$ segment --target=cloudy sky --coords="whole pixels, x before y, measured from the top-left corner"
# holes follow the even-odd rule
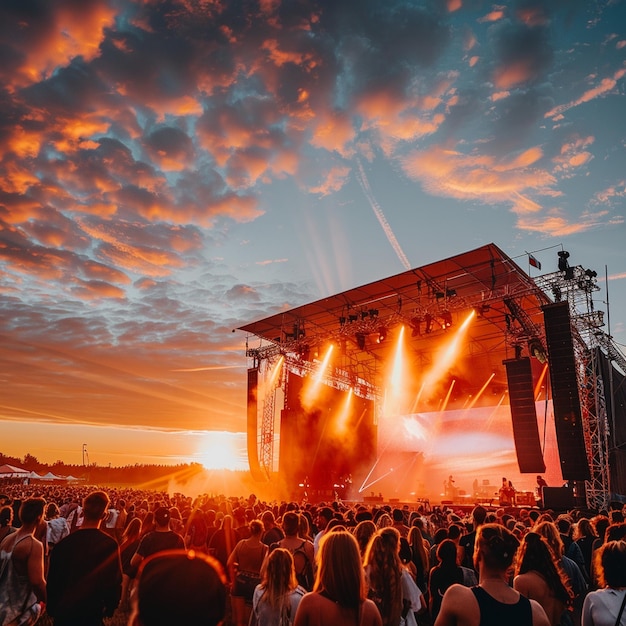
[[[609,277],[611,330],[617,341],[626,345],[625,164],[626,1],[622,0],[523,0],[498,4],[476,0],[55,0],[3,0],[0,13],[0,451],[22,456],[28,451],[47,461],[79,462],[86,442],[90,462],[121,464],[137,460],[163,463],[219,457],[221,450],[241,451],[245,437],[245,336],[234,328],[276,312],[493,242],[527,269],[524,252],[533,252],[548,273],[556,270],[557,250],[568,249],[571,263],[597,270],[603,290],[596,294],[597,309],[606,309],[605,266]]]

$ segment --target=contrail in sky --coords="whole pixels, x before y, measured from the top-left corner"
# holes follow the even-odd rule
[[[358,171],[357,177],[362,188],[376,216],[386,235],[388,240],[396,253],[401,262],[407,270],[411,269],[411,265],[408,259],[404,253],[393,232],[382,210],[373,195],[360,160],[357,159]]]

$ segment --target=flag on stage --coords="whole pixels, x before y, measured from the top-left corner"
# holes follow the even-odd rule
[[[539,260],[535,258],[532,254],[529,254],[529,264],[539,270],[541,270],[541,264]]]

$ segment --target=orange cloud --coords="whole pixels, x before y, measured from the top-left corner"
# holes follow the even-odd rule
[[[505,7],[496,7],[492,11],[481,18],[478,19],[478,22],[493,22],[501,20],[505,17]]]
[[[526,216],[518,218],[516,226],[522,230],[541,233],[548,236],[557,237],[564,237],[587,231],[597,226],[602,222],[597,218],[605,214],[586,215],[578,222],[571,222],[561,215],[560,210],[552,210],[547,216],[532,218]]]
[[[308,190],[312,193],[319,194],[323,196],[327,195],[333,192],[339,191],[346,183],[351,171],[348,167],[341,166],[334,168],[327,173],[323,181],[318,186],[312,187]]]
[[[104,30],[114,25],[116,9],[104,2],[72,3],[66,6],[54,3],[50,4],[50,14],[45,30],[30,34],[28,22],[22,25],[24,29],[23,44],[24,62],[16,73],[15,82],[9,87],[13,91],[17,87],[24,87],[49,76],[54,69],[65,66],[74,58],[80,56],[87,62],[99,55],[99,47],[104,38]]]
[[[353,141],[356,134],[350,116],[345,114],[328,112],[315,119],[312,131],[313,135],[311,140],[311,144],[319,148],[323,148],[330,151],[335,151],[341,154],[346,154],[346,148],[347,144]]]
[[[494,84],[498,89],[506,90],[511,88],[526,81],[534,75],[534,73],[528,61],[524,60],[520,60],[498,69],[494,72]]]
[[[557,106],[545,114],[546,118],[551,117],[556,119],[566,111],[581,104],[592,101],[594,99],[605,95],[612,92],[617,85],[618,80],[621,80],[626,74],[626,68],[621,68],[614,73],[613,77],[602,79],[597,86],[584,92],[579,98],[569,103]]]

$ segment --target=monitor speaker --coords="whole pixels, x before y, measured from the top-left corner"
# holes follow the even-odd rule
[[[574,499],[573,490],[568,487],[543,487],[542,492],[543,505],[544,509],[551,509],[555,511],[564,511],[574,509]]]

